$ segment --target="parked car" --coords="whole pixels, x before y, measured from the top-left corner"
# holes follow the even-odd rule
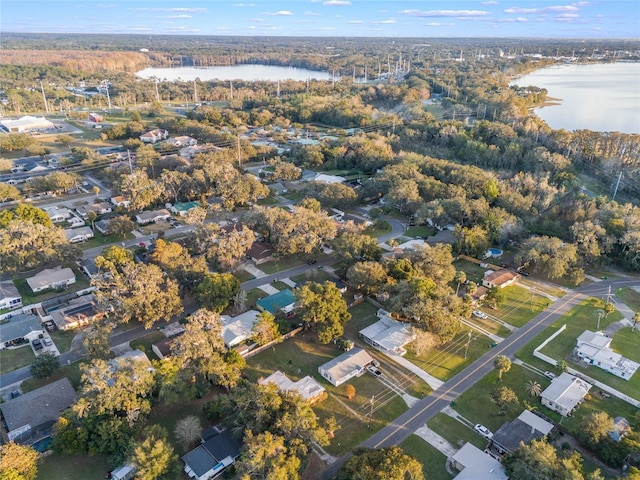
[[[474,428],[474,431],[480,435],[487,439],[491,439],[493,435],[491,431],[487,428],[484,426],[480,424],[476,424]]]
[[[382,374],[382,372],[372,365],[368,365],[370,366],[367,366],[367,370],[372,374],[377,377],[380,377]]]
[[[56,330],[56,326],[54,322],[52,321],[46,321],[44,324],[45,327],[48,332],[53,332]]]
[[[43,345],[40,339],[34,339],[32,342],[32,343],[34,350],[38,351],[43,349]]]
[[[14,390],[10,392],[10,396],[12,400],[13,399],[19,397],[21,394],[19,390]]]
[[[553,372],[547,371],[546,371],[542,374],[546,377],[550,379],[554,379],[556,376]]]
[[[484,319],[488,318],[486,314],[483,312],[476,310],[474,310],[472,314],[476,317],[479,318]]]
[[[316,259],[312,259],[305,262],[309,265],[312,265],[318,262],[317,261]]]
[[[52,340],[48,337],[44,337],[42,340],[45,346],[51,346],[53,344]]]

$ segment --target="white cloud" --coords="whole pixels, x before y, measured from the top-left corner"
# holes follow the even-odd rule
[[[308,16],[321,16],[321,14],[316,12],[311,11],[307,11],[303,13],[305,14],[303,15]]]
[[[494,0],[491,0],[487,1],[479,2],[483,5],[496,5],[500,2]]]
[[[283,10],[275,12],[269,12],[265,13],[266,15],[275,16],[292,16],[293,14],[291,11]]]
[[[353,24],[362,24],[365,23],[361,20],[350,20],[346,23]]]
[[[389,19],[381,21],[375,21],[371,23],[375,24],[392,24],[396,23],[396,20],[392,18]]]
[[[510,18],[503,18],[496,20],[496,22],[501,23],[510,23],[525,22],[529,21],[524,17],[512,17]]]
[[[175,15],[157,16],[153,17],[155,18],[159,18],[178,19],[189,19],[194,17],[192,15],[184,14],[180,14],[179,15]]]
[[[452,23],[444,23],[436,22],[433,22],[425,24],[425,26],[453,26],[456,24]]]
[[[347,0],[328,0],[323,2],[324,7],[325,6],[350,6],[351,2]]]
[[[543,14],[547,13],[570,12],[574,12],[579,10],[576,6],[572,5],[559,5],[557,6],[552,6],[541,8],[527,8],[513,7],[505,9],[503,13],[512,14]]]
[[[322,27],[321,30],[330,31],[338,30],[334,27]]]
[[[208,9],[204,7],[197,7],[193,8],[187,7],[162,8],[155,8],[143,7],[138,7],[136,8],[131,8],[128,10],[141,11],[166,12],[187,13],[199,13],[206,12]]]
[[[473,17],[484,16],[490,13],[486,11],[476,10],[432,10],[428,11],[414,10],[404,10],[398,13],[419,17]]]

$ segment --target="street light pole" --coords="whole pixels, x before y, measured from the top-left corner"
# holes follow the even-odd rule
[[[467,359],[467,356],[470,343],[472,335],[471,331],[469,331],[468,334],[468,338],[465,350],[464,359]]]

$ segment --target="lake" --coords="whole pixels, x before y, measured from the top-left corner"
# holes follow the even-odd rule
[[[533,111],[553,129],[578,130],[584,129],[603,132],[619,132],[640,134],[640,63],[621,63],[608,64],[570,65],[556,66],[539,70],[513,81],[511,85],[527,86],[532,85],[547,89],[548,96],[558,100],[559,104],[537,108]]]
[[[202,81],[219,80],[272,81],[279,81],[289,80],[304,81],[308,79],[325,80],[331,80],[332,76],[330,72],[316,71],[301,68],[252,64],[242,65],[207,67],[148,68],[139,71],[135,74],[143,78],[157,78],[161,80],[172,81],[178,80],[191,81],[198,79]]]

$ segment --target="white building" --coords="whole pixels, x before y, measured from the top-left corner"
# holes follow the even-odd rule
[[[45,210],[53,223],[57,223],[65,221],[71,217],[72,213],[69,209],[65,208],[60,208],[56,207]]]
[[[86,226],[84,227],[69,229],[65,229],[65,235],[67,239],[70,243],[76,243],[83,242],[89,239],[94,238],[94,232],[90,227]]]
[[[639,364],[624,357],[618,353],[614,352],[610,347],[612,339],[599,332],[594,332],[586,330],[577,338],[577,346],[576,353],[583,361],[589,365],[596,366],[625,380],[629,380],[640,366]]]
[[[361,348],[355,348],[318,367],[318,372],[334,386],[339,386],[352,378],[364,374],[367,366],[373,362],[373,358],[369,355],[367,351]]]
[[[467,443],[459,450],[458,450],[450,460],[455,468],[461,472],[454,478],[457,480],[508,480],[509,477],[505,474],[504,468],[500,462],[486,453],[469,443]]]
[[[551,409],[559,413],[563,416],[568,416],[582,401],[584,397],[592,387],[592,385],[581,379],[567,373],[562,373],[561,375],[552,379],[551,383],[541,394],[541,403]]]
[[[258,382],[261,386],[270,383],[276,385],[280,391],[285,392],[293,391],[298,393],[308,402],[312,404],[321,399],[326,389],[310,376],[306,376],[295,383],[287,377],[282,371],[277,371]]]
[[[149,211],[145,211],[140,213],[136,215],[136,219],[137,223],[141,225],[145,225],[151,223],[157,223],[161,221],[165,221],[171,217],[171,215],[169,211],[165,209],[159,209],[161,210]]]
[[[22,306],[22,298],[17,288],[11,280],[0,281],[0,309],[14,309]]]
[[[46,269],[32,277],[27,279],[27,283],[34,293],[49,289],[64,288],[76,282],[76,278],[72,269],[68,268],[59,268],[55,269]]]
[[[235,317],[230,317],[226,315],[222,315],[221,317],[223,325],[222,332],[223,339],[227,348],[231,348],[245,341],[253,336],[253,326],[257,323],[260,312],[256,310],[250,310]]]
[[[0,125],[8,132],[13,133],[23,133],[38,130],[43,130],[53,128],[54,124],[43,117],[24,116],[19,119],[5,119],[0,121]]]
[[[412,330],[410,325],[399,322],[391,318],[386,311],[379,309],[377,315],[380,320],[360,331],[359,334],[364,341],[386,354],[392,354],[403,355],[407,352],[403,347],[415,339],[416,337]]]

